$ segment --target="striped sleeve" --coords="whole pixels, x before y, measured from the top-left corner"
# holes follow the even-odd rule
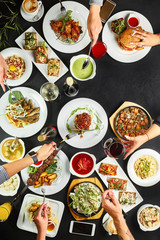
[[[91,6],[93,4],[102,6],[103,4],[103,0],[90,0],[89,3]]]
[[[0,185],[4,182],[9,179],[9,177],[6,171],[3,167],[4,166],[0,166]]]

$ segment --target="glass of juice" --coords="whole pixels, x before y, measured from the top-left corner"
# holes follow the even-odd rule
[[[0,206],[0,222],[3,222],[7,220],[11,212],[12,208],[12,204],[9,202],[7,202],[1,205]]]
[[[105,55],[105,54],[107,50],[106,44],[101,41],[97,41],[97,42],[92,48],[92,53],[95,59],[96,57],[97,59],[100,58]]]
[[[107,155],[113,158],[117,159],[121,157],[125,152],[125,148],[124,144],[118,139],[110,138],[106,140],[103,145],[104,151],[106,154]]]

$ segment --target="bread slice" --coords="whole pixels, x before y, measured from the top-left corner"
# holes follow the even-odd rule
[[[24,45],[25,50],[35,50],[37,47],[37,34],[34,32],[26,32],[25,35],[25,47]]]
[[[60,66],[60,60],[58,59],[49,59],[48,62],[48,75],[51,76],[57,76],[58,77],[59,76]]]
[[[45,47],[45,50],[42,46],[38,46],[40,47],[37,47],[36,52],[36,63],[46,64],[48,61],[48,47]]]
[[[101,163],[100,165],[99,172],[100,173],[104,175],[110,175],[114,176],[117,175],[117,167],[119,166],[105,163]]]
[[[126,191],[127,187],[127,180],[122,179],[118,178],[109,178],[111,179],[107,179],[109,189],[121,190]]]
[[[119,200],[120,204],[125,205],[129,205],[136,204],[136,192],[119,192]]]

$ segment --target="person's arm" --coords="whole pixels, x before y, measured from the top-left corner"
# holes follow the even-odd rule
[[[7,76],[6,77],[7,71],[7,66],[5,61],[0,52],[0,85],[1,85],[4,92],[5,92],[5,88],[4,81],[6,80]]]
[[[140,47],[147,46],[155,46],[160,44],[160,35],[159,33],[157,34],[150,33],[143,30],[136,30],[135,32],[136,34],[134,36],[139,38],[140,39],[142,40],[139,42],[133,42],[135,45]]]
[[[146,133],[147,134],[145,134],[135,137],[124,136],[128,139],[128,141],[124,141],[125,147],[125,151],[127,152],[124,158],[125,159],[138,148],[146,142],[160,135],[160,126],[158,125],[159,123],[155,121],[155,123],[150,127]]]
[[[113,218],[114,224],[116,228],[119,239],[120,240],[134,240],[134,238],[131,233],[129,229],[123,216],[121,207],[118,201],[114,195],[115,194],[111,191],[113,190],[106,190],[102,195],[102,206],[107,213]]]
[[[47,205],[43,203],[39,209],[38,210],[36,215],[34,219],[34,221],[37,227],[38,232],[37,236],[37,240],[45,240],[46,238],[46,234],[48,222],[47,209]]]
[[[93,41],[92,47],[93,46],[94,46],[97,41],[99,34],[100,33],[102,29],[102,25],[100,17],[100,8],[103,4],[103,0],[90,0],[90,9],[88,18],[87,23],[88,32],[90,37]]]
[[[33,164],[33,159],[29,156],[26,157],[19,160],[17,160],[13,162],[2,165],[2,166],[5,170],[9,177],[9,178],[30,165]],[[40,161],[44,160],[51,155],[51,154],[56,148],[56,144],[53,142],[49,143],[51,144],[46,144],[41,147],[37,152],[37,157],[39,162]]]

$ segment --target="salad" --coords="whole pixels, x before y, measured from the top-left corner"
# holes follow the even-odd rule
[[[73,192],[70,192],[69,196],[72,201],[69,205],[70,206],[74,209],[78,211],[76,212],[83,214],[88,217],[92,215],[95,215],[99,209],[101,205],[102,199],[102,193],[100,189],[98,187],[91,183],[82,183],[80,184],[75,186]]]

